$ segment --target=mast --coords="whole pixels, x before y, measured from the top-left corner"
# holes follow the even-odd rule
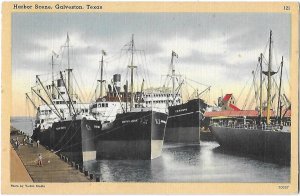
[[[171,63],[172,69],[172,88],[173,102],[175,98],[175,76],[174,78],[175,72],[175,67],[173,61],[174,55],[174,51],[172,51]]]
[[[70,74],[69,69],[70,71],[70,66],[69,51],[69,36],[67,32],[67,44],[66,42],[67,46],[67,59],[68,73],[68,90],[70,94]]]
[[[270,122],[270,116],[271,100],[271,74],[272,58],[272,49],[271,51],[272,43],[272,31],[270,31],[269,49],[269,55],[268,72],[268,81],[267,98],[267,123],[269,126]]]
[[[128,80],[126,80],[126,87],[125,91],[126,101],[125,108],[126,106],[126,113],[128,110]]]
[[[173,51],[172,52],[171,61],[172,73],[171,78],[172,76],[172,89],[173,103],[174,105],[175,97],[175,76],[176,78],[175,71],[175,66],[173,62],[174,61],[174,57],[177,57],[178,59],[178,55]]]
[[[69,101],[72,102],[72,95],[73,93],[71,91],[71,77],[70,79],[72,70],[70,67],[70,58],[69,51],[70,45],[69,43],[70,41],[68,33],[67,34],[67,40],[66,44],[67,50],[67,64],[68,68],[67,70],[68,78],[67,76],[68,80],[67,82],[68,84],[67,89],[69,96]],[[69,111],[71,115],[71,104],[69,104]]]
[[[278,99],[277,110],[277,114],[278,122],[280,125],[281,121],[281,99],[280,101],[281,93],[282,77],[283,60],[283,55],[282,57],[281,66],[280,78],[279,91]]]
[[[267,125],[270,125],[271,121],[270,122],[270,117],[271,101],[271,76],[275,74],[277,72],[273,72],[272,69],[272,30],[270,30],[270,34],[269,47],[269,54],[268,71],[263,73],[268,76],[268,81],[267,98]]]
[[[54,99],[54,59],[53,54],[52,52],[51,62],[52,76],[52,99]]]
[[[141,94],[143,92],[144,88],[144,81],[146,80],[143,79],[141,87]]]
[[[107,55],[106,54],[106,53],[103,49],[102,51],[102,57],[100,63],[101,63],[100,66],[100,72],[101,70],[100,78],[100,82],[99,80],[100,84],[100,97],[104,96],[103,95],[102,93],[103,89],[103,81],[104,83],[103,76],[103,56]]]
[[[139,99],[139,106],[142,100],[142,96],[144,89],[144,78],[142,82],[141,89]]]
[[[260,60],[259,58],[260,64],[260,96],[259,94],[260,100],[260,107],[259,114],[260,122],[262,122],[262,114],[263,110],[262,106],[263,108],[262,93],[262,72],[263,74],[262,65],[263,59],[263,55],[261,52],[260,56]]]
[[[133,102],[134,98],[133,89],[134,84],[132,83],[134,82],[133,77],[133,70],[138,67],[133,65],[134,61],[133,61],[134,45],[134,35],[132,34],[131,46],[130,51],[131,49],[131,65],[127,67],[130,69],[131,69],[131,84],[130,82],[131,90],[130,88],[131,92],[130,106],[130,110],[132,110],[133,106]]]
[[[253,85],[255,96],[254,96],[256,104],[257,104],[258,99],[258,95],[256,85],[256,81],[255,83],[256,79],[255,77],[256,77],[254,69],[252,72],[253,78]]]
[[[54,74],[54,57],[57,58],[60,56],[57,54],[53,51],[52,50],[51,63],[52,77],[52,98],[55,99],[55,95],[54,91],[55,93],[55,89]]]

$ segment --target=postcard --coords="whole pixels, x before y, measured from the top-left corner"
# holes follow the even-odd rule
[[[2,191],[6,194],[290,194],[298,192],[298,106],[299,3],[277,2],[98,2],[2,2]]]

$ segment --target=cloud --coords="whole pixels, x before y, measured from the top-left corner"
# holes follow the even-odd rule
[[[203,83],[213,86],[216,92],[220,92],[220,89],[227,89],[234,88],[236,93],[242,89],[241,84],[249,78],[257,63],[257,58],[261,52],[268,54],[266,49],[270,29],[273,29],[274,47],[274,53],[278,64],[282,55],[285,57],[286,68],[289,72],[290,40],[290,15],[282,13],[156,13],[33,13],[14,13],[12,17],[12,60],[13,76],[23,78],[25,83],[30,83],[28,72],[32,75],[51,73],[51,56],[52,50],[60,54],[60,58],[55,60],[55,71],[67,68],[66,51],[62,52],[61,46],[66,42],[66,35],[69,34],[71,46],[70,53],[70,63],[82,89],[94,90],[93,83],[99,68],[99,62],[103,48],[107,53],[105,60],[105,76],[108,81],[116,73],[121,73],[124,80],[129,75],[127,66],[130,62],[130,54],[124,50],[124,45],[129,43],[133,33],[136,49],[143,50],[136,52],[134,63],[138,66],[137,87],[145,77],[147,86],[155,86],[162,85],[164,81],[162,75],[168,74],[170,67],[171,51],[174,50],[180,57],[174,61],[176,68],[176,72]],[[13,81],[13,87],[19,84]]]

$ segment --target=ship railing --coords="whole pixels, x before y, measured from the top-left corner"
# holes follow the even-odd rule
[[[251,124],[242,124],[226,123],[213,123],[212,126],[225,127],[238,129],[242,129],[257,130],[266,130],[275,131],[282,130],[282,126],[280,125],[274,124],[276,125],[269,125],[261,124],[263,125]]]

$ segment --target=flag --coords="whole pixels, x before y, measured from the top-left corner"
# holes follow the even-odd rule
[[[173,50],[172,52],[172,56],[176,56],[174,57],[178,58],[178,54],[176,54]]]
[[[69,42],[70,41],[68,32],[67,34],[67,42]]]
[[[52,50],[52,55],[56,58],[60,57],[59,56],[58,54],[53,51]]]

